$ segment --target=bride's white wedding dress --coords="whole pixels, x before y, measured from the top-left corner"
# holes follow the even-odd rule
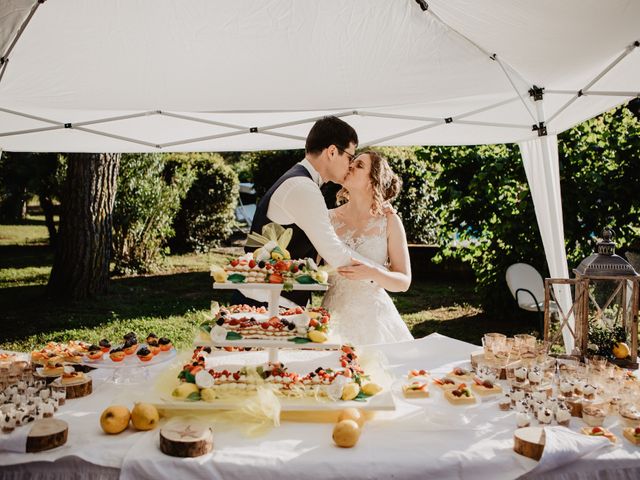
[[[331,314],[333,328],[344,342],[349,342],[355,345],[363,345],[404,341],[414,339],[396,308],[391,298],[383,288],[369,281],[351,280],[336,273],[329,276],[330,286],[324,297],[323,305]],[[372,219],[361,233],[349,230],[339,218],[335,210],[330,210],[329,214],[331,222],[339,238],[348,246],[363,256],[381,265],[388,265],[387,230],[387,216]]]

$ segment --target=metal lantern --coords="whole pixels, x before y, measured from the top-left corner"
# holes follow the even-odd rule
[[[638,340],[638,313],[640,293],[640,276],[626,260],[615,254],[615,244],[612,239],[614,233],[609,229],[605,229],[602,234],[602,239],[597,245],[597,252],[584,259],[574,271],[575,279],[545,279],[545,340],[553,343],[558,337],[563,327],[568,328],[575,341],[575,345],[579,354],[585,355],[589,348],[589,326],[599,326],[609,330],[619,326],[624,329],[625,339],[630,348],[629,359],[619,359],[616,363],[629,368],[638,368],[637,360]],[[553,285],[570,285],[574,290],[573,304],[567,313],[558,308],[558,302],[555,302]],[[553,335],[549,334],[551,317],[550,305],[555,306],[560,320],[560,330]],[[569,328],[571,316],[573,316],[575,329]]]

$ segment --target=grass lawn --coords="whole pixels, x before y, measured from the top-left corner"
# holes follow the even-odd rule
[[[115,341],[128,331],[135,331],[141,336],[153,331],[158,335],[170,337],[178,347],[189,348],[198,324],[206,317],[213,299],[223,304],[229,301],[231,292],[213,291],[209,274],[209,265],[226,261],[230,252],[226,249],[206,254],[169,255],[163,271],[155,275],[120,277],[113,277],[109,293],[94,299],[63,303],[46,296],[46,285],[54,256],[46,244],[47,232],[42,222],[32,218],[27,225],[0,225],[0,349],[28,350],[52,340],[57,341],[80,339],[96,342],[105,337]],[[462,340],[478,344],[483,333],[490,331],[499,331],[509,334],[534,331],[537,325],[537,316],[524,314],[522,319],[490,318],[478,307],[479,302],[472,283],[455,283],[443,281],[415,281],[408,292],[392,295],[400,312],[415,337],[420,337],[436,332]]]

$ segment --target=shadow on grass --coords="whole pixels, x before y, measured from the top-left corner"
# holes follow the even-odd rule
[[[103,326],[114,320],[121,320],[147,318],[164,318],[172,316],[180,316],[195,310],[208,310],[213,299],[225,304],[230,298],[230,292],[213,291],[209,272],[191,272],[167,275],[145,276],[112,279],[108,294],[95,298],[79,301],[61,301],[47,297],[46,285],[15,287],[0,289],[0,303],[3,307],[0,313],[0,342],[14,341],[37,333],[46,333],[62,329]]]
[[[483,312],[470,315],[462,315],[456,318],[445,320],[428,320],[412,325],[411,332],[415,338],[421,338],[434,332],[476,345],[481,345],[481,340],[484,334],[490,332],[498,332],[510,336],[522,333],[533,333],[539,329],[538,317],[525,313],[520,314],[515,312],[511,318],[491,316]]]
[[[53,261],[53,249],[47,245],[0,245],[0,269],[11,268],[51,267]]]

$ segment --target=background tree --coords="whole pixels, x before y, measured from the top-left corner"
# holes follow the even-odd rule
[[[454,257],[470,264],[475,272],[485,309],[500,313],[516,308],[504,281],[504,273],[510,264],[518,262],[530,263],[546,277],[548,272],[531,197],[518,147],[514,145],[491,145],[475,147],[424,147],[419,153],[420,157],[435,158],[440,162],[441,172],[436,180],[441,227],[439,233],[442,256]],[[622,107],[576,126],[559,136],[560,172],[566,246],[569,265],[574,266],[593,250],[593,239],[606,224],[616,229],[618,246],[628,246],[640,240],[640,197],[635,193],[640,182],[640,122],[626,108]]]
[[[186,195],[182,200],[179,211],[174,221],[175,237],[171,242],[172,249],[185,250],[208,251],[211,247],[218,246],[220,242],[229,238],[235,227],[235,210],[237,203],[239,188],[238,176],[230,166],[226,165],[222,157],[218,154],[194,154],[168,154],[169,165],[190,164],[195,173],[195,178]]]
[[[58,245],[55,252],[54,261],[48,285],[49,293],[59,298],[84,298],[106,292],[108,288],[112,229],[112,216],[115,199],[120,155],[111,153],[103,154],[72,153],[68,155],[68,169],[63,192]]]
[[[172,225],[181,201],[185,196],[195,177],[195,171],[187,162],[181,162],[167,165],[166,158],[170,158],[170,154],[151,153],[153,154],[124,154],[121,161],[117,192],[114,210],[113,244],[115,272],[122,274],[147,273],[157,270],[166,252],[167,241],[174,233]]]

